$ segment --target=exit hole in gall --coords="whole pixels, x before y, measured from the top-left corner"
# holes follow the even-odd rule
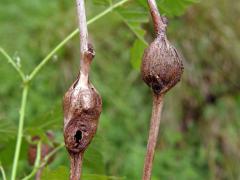
[[[77,144],[78,143],[81,141],[82,137],[82,132],[79,130],[78,130],[75,135],[74,137]]]

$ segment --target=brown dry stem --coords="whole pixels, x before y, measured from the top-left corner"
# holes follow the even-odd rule
[[[159,95],[155,94],[153,96],[153,103],[151,120],[150,127],[148,142],[147,147],[147,151],[146,153],[144,167],[142,180],[150,180],[151,178],[152,169],[155,151],[156,144],[159,131],[161,116],[163,104],[163,95]]]
[[[81,58],[80,65],[80,70],[79,77],[80,77],[79,81],[83,86],[87,86],[90,67],[90,63],[88,56],[88,32],[87,25],[85,8],[85,4],[84,0],[76,0],[77,5],[78,21],[79,25],[80,41],[80,60]],[[83,157],[84,152],[79,152],[81,153],[70,153],[71,164],[70,177],[71,180],[78,180],[81,178],[81,174]]]
[[[167,39],[166,33],[167,25],[167,19],[161,16],[158,10],[157,5],[155,0],[148,0],[148,3],[152,18],[153,19],[154,29],[157,37],[155,39],[144,52],[141,69],[142,78],[147,85],[153,90],[153,102],[151,122],[150,126],[148,143],[147,148],[145,159],[144,167],[142,180],[150,180],[151,178],[154,156],[157,139],[160,126],[160,120],[163,104],[163,96],[173,87],[180,81],[181,76],[183,72],[183,67],[182,60],[177,51],[171,44]]]
[[[165,33],[166,29],[166,27],[167,23],[163,17],[161,17],[160,13],[159,13],[157,5],[155,0],[148,0],[148,3],[150,10],[153,21],[154,27],[154,29],[157,35],[161,34],[162,32]]]
[[[72,153],[70,157],[71,159],[71,164],[70,179],[73,180],[79,180],[81,177],[82,164],[83,160],[83,152],[81,153]]]
[[[36,174],[35,179],[36,180],[41,180],[41,175],[44,167],[43,167],[39,168],[39,169]]]
[[[70,180],[77,180],[81,179],[81,173],[82,169],[83,157],[84,153],[88,146],[91,142],[97,130],[98,122],[102,109],[102,102],[101,97],[96,90],[89,80],[89,76],[90,66],[95,54],[92,45],[88,43],[88,34],[86,18],[85,9],[85,5],[84,0],[76,0],[77,5],[78,17],[79,21],[80,43],[80,67],[79,74],[77,79],[65,94],[63,101],[64,117],[64,138],[66,149],[68,150],[70,157],[71,161]]]
[[[80,65],[80,81],[84,83],[83,84],[87,85],[88,81],[88,76],[90,67],[90,63],[88,59],[87,60],[86,55],[88,52],[88,33],[86,17],[85,6],[84,0],[76,0],[77,6],[78,19],[80,38],[80,60],[81,58]]]

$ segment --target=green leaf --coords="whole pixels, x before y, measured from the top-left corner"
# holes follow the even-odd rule
[[[174,16],[179,16],[183,14],[189,6],[195,3],[199,2],[199,0],[159,0],[155,1],[157,2],[159,8],[160,14],[173,17]],[[139,4],[147,9],[148,9],[147,1],[145,0],[137,0],[137,1]]]
[[[29,128],[23,133],[31,136],[30,137],[30,138],[35,137],[36,137],[40,138],[43,143],[51,144],[52,143],[49,139],[46,134],[46,130],[45,132],[43,129],[35,127],[31,127],[33,128]]]
[[[84,164],[83,171],[86,173],[90,173],[105,174],[105,165],[102,153],[102,144],[104,141],[104,139],[97,134],[94,138],[89,147],[86,151],[84,155]]]
[[[110,0],[93,0],[93,3],[97,5],[99,5],[106,6],[111,5],[112,1]]]
[[[17,140],[14,139],[10,140],[6,143],[5,143],[3,147],[0,148],[0,160],[4,166],[4,167],[9,168],[7,167],[12,167],[12,160],[14,156],[15,147],[16,143],[16,141]],[[21,149],[19,160],[19,163],[21,163],[25,164],[27,158],[26,155],[27,155],[28,143],[23,138]],[[19,169],[23,168],[25,167],[19,167]],[[3,145],[2,143],[1,146]]]
[[[129,28],[136,36],[139,40],[137,40],[135,41],[130,53],[131,55],[131,65],[132,65],[134,69],[139,69],[141,62],[143,52],[146,47],[148,43],[145,41],[144,37],[146,33],[142,26],[143,24],[148,22],[148,13],[145,8],[140,6],[136,3],[134,3],[132,4],[126,8],[119,8],[118,11],[117,11],[122,19]]]
[[[62,107],[61,102],[59,102],[54,105],[53,104],[53,108],[48,110],[48,111],[43,113],[39,115],[28,124],[27,123],[26,129],[28,129],[32,127],[41,129],[42,130],[46,131],[50,129],[60,129],[62,126],[63,118],[62,111]]]
[[[95,174],[83,174],[83,180],[122,180],[126,178],[123,178],[112,176],[99,175]]]
[[[139,69],[141,64],[141,60],[144,52],[144,50],[147,46],[147,45],[143,43],[143,42],[139,40],[135,40],[133,47],[131,49],[131,65],[132,65],[134,69]]]
[[[65,180],[69,179],[69,170],[68,168],[64,166],[62,166],[58,167],[58,168],[54,170],[50,170],[49,168],[44,168],[41,179],[44,180]]]
[[[159,1],[158,4],[160,11],[161,12],[167,15],[168,16],[179,16],[183,14],[189,6],[190,5],[195,2],[197,2],[197,0],[161,0],[163,1]]]
[[[49,168],[45,168],[43,171],[41,180],[68,180],[69,178],[69,170],[68,168],[64,166],[61,166],[54,170],[50,170]],[[113,176],[109,176],[94,174],[83,174],[82,177],[83,180],[122,180],[125,178],[121,178]]]
[[[15,125],[15,124],[12,123],[12,121],[6,120],[0,120],[0,145],[2,145],[10,140],[14,139],[16,135],[17,129]]]
[[[135,3],[134,3],[126,7],[118,8],[117,11],[122,19],[130,29],[137,37],[139,39],[144,43],[146,44],[148,43],[144,40],[144,36],[146,32],[142,27],[142,24],[148,22],[148,12],[142,7]]]

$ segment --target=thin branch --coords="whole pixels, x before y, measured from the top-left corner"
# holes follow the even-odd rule
[[[70,158],[71,160],[71,167],[70,176],[70,180],[77,180],[81,179],[82,170],[83,156],[84,153],[82,152],[74,154],[71,154]]]
[[[134,34],[136,37],[146,45],[148,45],[148,42],[143,38],[145,37],[140,36],[134,29],[133,27],[129,25],[129,24],[125,19],[123,16],[119,15],[120,17],[123,21]]]
[[[90,67],[90,64],[94,56],[94,54],[91,50],[89,45],[88,44],[88,33],[86,17],[85,4],[85,0],[76,0],[77,7],[78,21],[79,26],[80,42],[80,68],[79,77],[77,85],[87,87],[88,85],[88,79]],[[70,179],[73,180],[79,180],[81,177],[83,158],[83,156],[84,152],[73,152],[69,151],[70,159],[71,159],[70,164],[71,162],[70,175]]]
[[[156,144],[159,131],[161,116],[163,104],[163,95],[158,95],[154,94],[153,97],[153,104],[151,121],[149,135],[147,147],[147,151],[146,153],[144,167],[142,180],[150,180],[151,178],[152,168],[154,157]]]
[[[19,122],[18,129],[17,139],[15,151],[13,165],[12,169],[11,180],[15,180],[16,179],[17,169],[21,148],[23,133],[24,122],[25,114],[26,105],[27,101],[28,93],[28,86],[29,85],[25,84],[23,89],[21,105],[20,112]]]
[[[37,152],[35,161],[33,170],[32,171],[29,175],[23,178],[22,180],[28,180],[32,178],[33,176],[34,178],[34,175],[38,172],[40,163],[41,161],[41,144],[42,144],[40,140],[37,145]]]
[[[44,157],[40,164],[37,165],[39,166],[37,166],[35,171],[31,173],[31,177],[33,177],[38,171],[39,170],[43,168],[44,168],[44,167],[52,156],[56,154],[60,149],[64,147],[64,143],[62,143],[54,149],[48,154]],[[26,180],[25,178],[27,177],[25,177],[21,180]]]
[[[88,43],[88,33],[86,17],[85,5],[84,0],[76,0],[77,5],[78,21],[79,26],[80,42],[80,79],[79,81],[83,82],[79,84],[81,84],[87,86],[88,82],[89,71],[90,69],[90,65],[92,58],[91,59],[87,58],[89,56],[85,56],[89,53]]]
[[[62,41],[44,58],[33,70],[30,74],[28,78],[30,80],[32,80],[46,64],[50,61],[52,57],[57,52],[68,42],[74,37],[78,34],[79,30],[80,29],[76,29],[73,31]],[[113,5],[108,8],[91,19],[87,22],[87,25],[89,25],[93,23],[104,16],[109,13],[113,10],[120,6],[129,1],[130,0],[121,0],[121,1]]]
[[[160,34],[163,30],[165,33],[166,28],[166,24],[165,23],[167,22],[163,22],[162,18],[158,10],[158,8],[155,0],[148,0],[148,3],[150,10],[153,21],[154,27],[156,34]]]
[[[0,48],[0,52],[7,60],[18,73],[23,81],[25,80],[25,76],[21,69],[20,69],[14,61],[7,53],[4,49]]]
[[[76,0],[77,5],[78,21],[79,25],[80,41],[80,48],[81,58],[85,57],[84,56],[84,53],[88,51],[88,33],[86,17],[85,6],[84,0]]]
[[[43,168],[39,168],[36,173],[35,178],[35,180],[41,180],[41,176],[42,174]]]
[[[4,168],[0,165],[0,169],[2,176],[3,180],[7,180],[6,175]]]
[[[153,101],[152,114],[150,127],[149,134],[148,142],[147,146],[147,150],[145,158],[143,173],[142,180],[151,180],[152,170],[156,145],[160,126],[161,116],[163,104],[163,98],[164,94],[160,94],[160,95],[154,93],[153,96]],[[153,21],[155,31],[157,35],[165,35],[166,32],[167,22],[161,17],[157,7],[156,1],[154,0],[148,0],[148,3]]]
[[[62,143],[58,146],[48,154],[45,156],[41,164],[40,163],[40,168],[44,167],[51,157],[57,153],[60,149],[64,147],[64,143]]]

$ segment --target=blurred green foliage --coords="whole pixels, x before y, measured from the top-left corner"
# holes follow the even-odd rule
[[[237,20],[240,14],[240,2],[233,0],[212,0],[196,3],[187,10],[188,3],[197,2],[192,0],[160,0],[158,5],[162,13],[171,18],[168,30],[168,37],[183,54],[185,67],[184,76],[180,84],[171,91],[166,97],[157,150],[154,163],[153,180],[166,179],[240,179],[240,174],[239,136],[240,120],[239,70],[240,66],[240,24]],[[103,97],[103,112],[101,116],[98,133],[86,154],[84,162],[84,180],[119,179],[118,177],[133,180],[141,178],[151,112],[151,93],[141,80],[138,69],[141,55],[146,44],[153,39],[153,30],[146,7],[146,0],[132,1],[89,26],[90,41],[94,44],[96,55],[91,72],[91,80]],[[0,45],[9,53],[25,72],[30,72],[45,56],[51,50],[77,26],[76,10],[74,1],[59,0],[20,0],[16,1],[0,0]],[[29,136],[37,135],[46,140],[45,131],[50,130],[54,131],[56,143],[62,143],[62,113],[61,100],[64,93],[76,78],[79,65],[79,38],[76,37],[57,53],[31,84],[30,95],[27,103],[26,120],[23,145],[21,151],[18,173],[19,177],[23,177],[29,173],[31,169],[27,162],[27,150]],[[9,64],[5,63],[1,55],[0,61],[0,160],[9,177],[12,166],[19,112],[19,107],[22,87],[19,78]],[[54,161],[43,171],[43,179],[65,179],[68,175],[69,163],[67,151],[63,148],[57,153]],[[116,1],[95,1],[87,1],[87,10],[89,19]]]

